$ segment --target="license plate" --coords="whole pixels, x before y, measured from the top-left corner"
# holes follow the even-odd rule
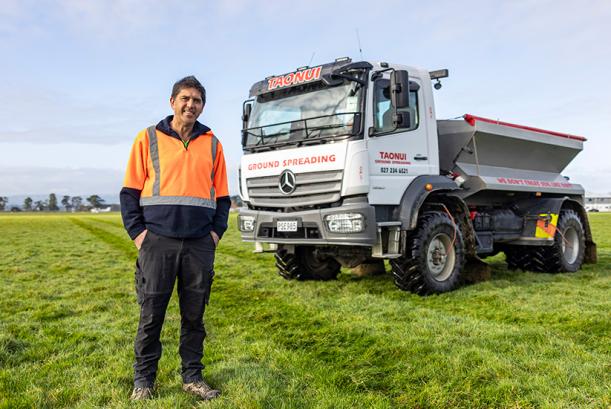
[[[279,232],[296,232],[298,228],[298,224],[297,220],[287,220],[283,221],[277,221],[277,225],[276,225],[278,233]]]

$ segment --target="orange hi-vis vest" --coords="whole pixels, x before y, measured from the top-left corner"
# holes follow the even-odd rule
[[[178,138],[167,135],[152,126],[138,134],[132,148],[124,181],[124,187],[141,190],[140,205],[144,207],[162,205],[194,206],[212,209],[216,209],[216,198],[229,196],[225,161],[221,144],[211,130],[184,143]]]

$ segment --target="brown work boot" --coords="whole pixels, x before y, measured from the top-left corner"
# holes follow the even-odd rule
[[[199,397],[204,400],[210,400],[218,397],[221,393],[220,391],[209,386],[205,381],[201,380],[202,381],[198,381],[190,383],[183,383],[182,387],[184,391],[192,394]]]
[[[153,388],[151,387],[135,387],[133,390],[130,400],[145,400],[152,399],[153,397]]]

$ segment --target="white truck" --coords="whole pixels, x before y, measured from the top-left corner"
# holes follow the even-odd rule
[[[583,148],[585,138],[468,115],[454,120],[436,120],[433,89],[440,89],[440,78],[448,77],[448,70],[433,71],[382,62],[353,62],[347,57],[329,63],[267,78],[254,84],[243,106],[242,156],[239,174],[240,194],[245,206],[239,211],[238,222],[243,241],[254,242],[258,251],[275,251],[277,271],[284,279],[334,279],[342,266],[352,268],[388,259],[397,288],[423,294],[451,291],[464,282],[468,265],[482,265],[481,258],[504,251],[509,268],[545,272],[575,272],[585,262],[596,262],[596,251],[584,206],[584,189],[559,173]]]

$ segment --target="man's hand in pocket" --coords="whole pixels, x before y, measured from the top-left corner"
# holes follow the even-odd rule
[[[133,241],[137,249],[140,250],[141,247],[148,230],[145,229],[145,230],[138,235]]]

